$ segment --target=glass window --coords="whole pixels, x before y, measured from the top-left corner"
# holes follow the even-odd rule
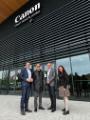
[[[75,56],[71,58],[72,67],[73,77],[75,90],[76,96],[80,97],[81,96],[85,96],[85,97],[89,96],[89,94],[90,88],[89,90],[90,86],[90,66],[89,55],[88,54],[84,54],[84,55]]]
[[[8,74],[9,70],[4,70],[2,76],[3,80],[6,80],[8,78]]]
[[[0,71],[0,93],[1,91],[1,87],[2,77],[3,71]]]
[[[59,65],[65,66],[64,67],[65,69],[69,75],[71,74],[70,63],[70,62],[69,58],[66,58],[62,59],[56,60],[56,65],[57,69]]]
[[[13,71],[10,71],[10,79],[15,79],[15,70],[11,70]]]
[[[0,79],[2,79],[2,77],[3,71],[0,71]]]
[[[89,55],[87,54],[83,55],[81,55],[72,57],[71,59],[73,72],[74,76],[76,72],[78,75],[86,75],[90,73],[90,66]]]

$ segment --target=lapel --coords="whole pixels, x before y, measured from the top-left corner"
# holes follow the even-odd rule
[[[25,73],[28,78],[28,73],[26,67],[25,69]]]
[[[52,68],[51,68],[48,76],[51,77],[52,72]]]

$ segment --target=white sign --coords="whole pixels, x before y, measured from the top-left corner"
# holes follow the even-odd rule
[[[30,20],[35,16],[40,13],[40,2],[38,3],[29,9],[27,10],[23,13],[17,16],[16,15],[15,22],[15,27],[19,26],[20,24],[25,22],[30,19]]]

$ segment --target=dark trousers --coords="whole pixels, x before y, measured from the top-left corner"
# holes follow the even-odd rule
[[[22,90],[21,103],[21,110],[27,110],[28,108],[28,104],[30,92],[30,85],[22,85]]]
[[[42,91],[39,92],[35,91],[34,94],[34,107],[36,110],[38,105],[37,104],[37,99],[39,96],[39,107],[42,107]]]
[[[50,98],[51,104],[51,108],[56,110],[56,99],[55,86],[52,86],[48,85],[48,89]]]

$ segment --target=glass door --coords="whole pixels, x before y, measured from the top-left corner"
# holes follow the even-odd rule
[[[12,94],[19,94],[21,91],[21,81],[18,79],[17,74],[19,74],[21,70],[22,69],[13,69],[11,70],[10,71],[9,84],[9,93]]]
[[[0,81],[1,85],[0,83],[1,93],[4,94],[8,94],[9,90],[9,72],[11,71],[7,70],[3,70],[2,72],[1,70],[1,76],[0,74],[1,77],[1,81],[0,79],[1,83]]]

